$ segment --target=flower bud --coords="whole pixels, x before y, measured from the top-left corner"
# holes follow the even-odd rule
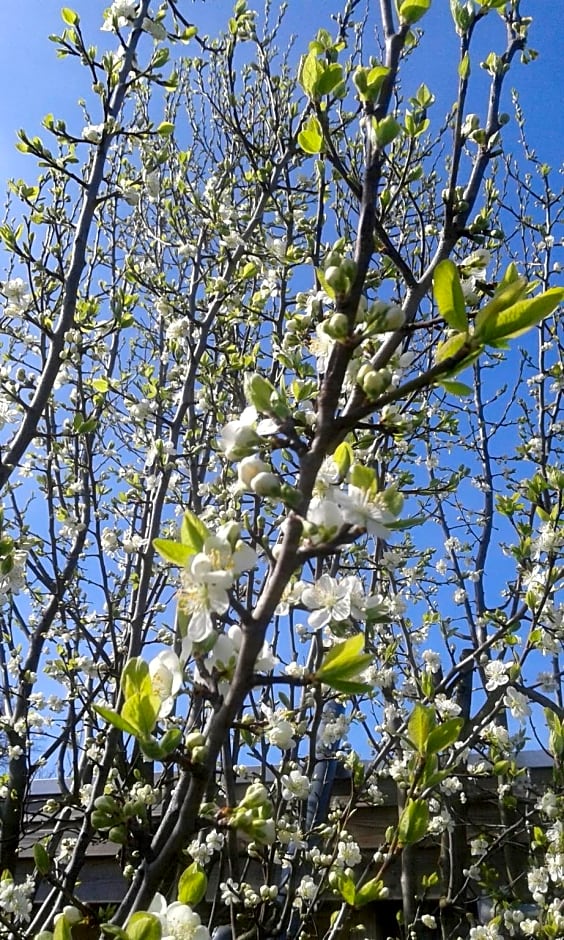
[[[250,485],[251,490],[258,496],[269,497],[276,496],[280,491],[280,482],[277,476],[271,472],[258,472],[252,479]]]
[[[267,464],[256,455],[249,455],[241,460],[238,466],[237,470],[239,482],[247,488],[250,488],[253,480],[259,473],[267,472],[269,468]]]

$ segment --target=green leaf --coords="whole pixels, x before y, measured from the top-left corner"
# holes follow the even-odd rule
[[[490,343],[504,339],[514,338],[524,333],[550,315],[564,299],[564,288],[552,288],[533,298],[520,301],[512,306],[499,312],[489,316],[481,326],[479,337],[484,343]]]
[[[367,683],[357,682],[350,680],[343,680],[336,678],[332,678],[330,682],[326,679],[322,680],[327,684],[331,686],[331,688],[339,692],[349,695],[358,695],[370,693],[373,689],[373,685]]]
[[[33,856],[35,865],[38,871],[42,875],[47,875],[51,869],[51,860],[46,848],[40,841],[33,846]]]
[[[436,725],[436,721],[433,709],[417,703],[414,708],[409,719],[407,728],[409,740],[417,750],[419,754],[423,755],[427,753],[427,744],[429,736]]]
[[[401,132],[401,126],[392,115],[388,115],[379,121],[374,118],[371,119],[371,126],[376,143],[379,148],[384,148],[394,140]]]
[[[185,567],[191,558],[196,553],[189,546],[172,540],[157,538],[152,543],[154,548],[157,552],[164,560],[180,567]]]
[[[138,694],[136,693],[128,698],[122,707],[121,714],[122,718],[131,726],[135,729],[136,736],[142,738],[148,738],[156,725],[158,713],[161,705],[161,700],[159,696],[155,695]]]
[[[523,276],[518,276],[515,266],[513,264],[508,267],[503,279],[498,286],[492,298],[477,314],[475,320],[475,334],[481,336],[484,325],[491,318],[510,307],[523,298],[528,287],[527,279]]]
[[[356,908],[360,908],[381,898],[385,887],[384,882],[380,879],[372,879],[367,882],[359,889],[355,892],[354,905]]]
[[[210,531],[200,519],[193,513],[189,510],[185,510],[183,516],[180,534],[181,543],[191,549],[192,553],[196,553],[202,551],[205,542],[210,536]]]
[[[459,717],[455,717],[446,720],[432,730],[429,735],[427,741],[427,753],[432,754],[437,754],[453,744],[458,740],[464,724],[464,719]]]
[[[435,362],[439,363],[455,357],[463,350],[463,348],[469,345],[467,335],[461,332],[449,337],[438,345],[435,353]]]
[[[427,801],[420,799],[415,800],[409,800],[401,814],[398,826],[398,838],[400,845],[411,845],[421,840],[426,835],[429,821],[429,813]]]
[[[195,862],[186,868],[180,877],[178,885],[178,901],[193,907],[200,903],[204,899],[207,887],[207,877],[204,870],[198,863]]]
[[[94,710],[106,721],[123,732],[131,735],[136,736],[136,729],[117,712],[105,706],[95,705]]]
[[[307,55],[302,57],[299,69],[299,81],[307,95],[313,99],[316,97],[316,89],[317,83],[323,74],[324,69],[315,52],[311,50]]]
[[[68,920],[64,916],[58,918],[53,929],[53,940],[72,940],[71,926]]]
[[[360,463],[356,463],[352,465],[350,472],[350,484],[366,492],[375,491],[377,486],[376,471],[372,468],[367,467]]]
[[[361,652],[364,646],[364,636],[359,633],[345,641],[335,645],[329,650],[315,675],[316,680],[336,688],[335,682],[342,684],[343,680],[348,681],[357,676],[372,663],[373,658],[371,654]]]
[[[433,291],[436,303],[440,313],[450,328],[464,333],[468,333],[468,320],[465,307],[465,302],[459,275],[456,265],[450,259],[445,259],[438,264],[433,275]]]
[[[355,902],[356,889],[354,880],[348,875],[341,871],[335,871],[330,874],[330,886],[337,890],[345,902],[350,906],[354,906]]]
[[[305,153],[312,154],[316,154],[321,152],[323,148],[323,135],[321,125],[317,117],[311,116],[298,134],[297,140],[300,147]]]
[[[100,379],[96,379],[92,381],[92,386],[94,390],[100,393],[104,393],[108,391],[110,386],[109,387],[109,382],[104,377]]]
[[[332,457],[337,466],[340,478],[344,479],[352,466],[354,459],[354,452],[352,447],[348,442],[343,442],[338,445],[333,454]]]
[[[66,24],[71,26],[75,26],[79,24],[80,20],[78,13],[67,7],[63,7],[61,11],[61,16],[63,20]]]
[[[150,677],[148,664],[140,657],[133,657],[127,661],[121,676],[120,685],[121,690],[126,700],[133,694],[152,694],[152,685]]]
[[[428,11],[431,5],[431,0],[404,0],[399,7],[399,14],[402,22],[412,25],[419,21]]]
[[[160,742],[161,751],[163,756],[168,756],[178,747],[182,740],[183,735],[181,729],[177,728],[170,728],[163,736]]]
[[[161,924],[159,918],[154,914],[147,912],[139,911],[130,916],[125,927],[125,932],[128,940],[161,940],[162,932]]]
[[[470,74],[471,68],[471,64],[470,57],[468,51],[466,51],[463,56],[459,63],[458,67],[458,71],[459,77],[464,80],[468,78]]]
[[[325,67],[315,86],[315,91],[316,95],[321,96],[329,95],[343,80],[343,71],[342,66],[338,63],[333,63]]]
[[[163,137],[169,137],[173,134],[175,127],[174,123],[166,121],[163,121],[156,129],[157,134]]]
[[[444,380],[438,384],[448,393],[457,397],[465,397],[473,394],[473,388],[464,383],[453,380]]]

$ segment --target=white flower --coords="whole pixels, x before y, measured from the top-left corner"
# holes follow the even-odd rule
[[[523,720],[530,716],[531,712],[530,706],[527,697],[510,686],[503,699],[504,705],[510,709],[512,716],[518,720]]]
[[[426,914],[421,915],[421,920],[424,926],[430,929],[435,930],[437,925],[436,918],[432,915]]]
[[[104,31],[111,31],[115,28],[121,29],[129,24],[137,16],[137,3],[133,0],[114,0],[111,6],[106,12],[103,24],[101,28]]]
[[[288,775],[283,775],[281,779],[282,785],[282,797],[286,800],[298,799],[303,800],[308,798],[310,790],[310,783],[309,778],[298,770],[292,770]]]
[[[534,899],[538,903],[542,903],[544,896],[548,891],[549,879],[549,874],[547,869],[543,867],[537,867],[530,870],[527,874],[527,880],[529,889]]]
[[[371,494],[357,486],[349,485],[347,493],[339,494],[339,503],[343,511],[345,521],[352,525],[362,527],[372,537],[385,539],[389,537],[390,532],[386,525],[394,521],[395,517],[386,506],[382,493]]]
[[[302,877],[300,883],[296,889],[296,893],[297,897],[306,900],[311,900],[315,897],[317,890],[317,886],[312,877],[307,875]]]
[[[228,422],[221,431],[219,445],[228,460],[239,460],[255,452],[260,442],[259,437],[253,426],[257,419],[257,412],[253,406],[246,407],[238,420]]]
[[[272,472],[264,471],[256,474],[252,479],[250,485],[251,490],[258,496],[269,497],[276,496],[280,490],[280,482],[277,476]]]
[[[346,841],[338,841],[338,853],[336,861],[337,863],[346,867],[353,867],[357,865],[362,861],[362,857],[360,849],[357,843],[352,840]]]
[[[182,586],[179,598],[179,603],[183,612],[190,616],[188,635],[193,642],[200,642],[210,636],[213,630],[212,613],[224,614],[229,606],[228,590],[232,587],[236,576],[253,567],[257,560],[256,552],[242,540],[238,540],[233,549],[227,539],[218,536],[209,536],[204,543],[203,550],[192,556],[187,566],[182,573]]]
[[[308,532],[308,538],[313,544],[317,544],[322,541],[327,541],[336,535],[344,523],[343,513],[337,504],[331,499],[322,499],[314,497],[311,502],[307,515],[307,520],[314,528],[314,533]]]
[[[306,586],[302,594],[302,600],[306,607],[313,611],[308,618],[308,622],[314,629],[318,629],[328,624],[331,620],[342,621],[347,619],[350,615],[350,596],[349,585],[338,582],[327,574],[323,574],[313,585]]]
[[[156,22],[147,17],[144,17],[142,23],[142,28],[151,35],[156,42],[159,42],[166,39],[167,33],[165,27],[160,22]]]
[[[94,144],[99,144],[102,140],[105,128],[104,123],[96,125],[87,125],[83,128],[82,135],[83,139]]]
[[[257,475],[269,471],[268,465],[261,459],[257,456],[253,454],[243,458],[238,464],[237,471],[239,481],[245,488],[250,488],[253,480]]]
[[[200,918],[189,905],[178,902],[174,902],[168,905],[163,895],[157,894],[149,908],[149,912],[155,914],[161,923],[162,935],[162,940],[210,940],[210,935],[208,930],[201,922]]]
[[[114,529],[107,527],[103,528],[101,538],[101,543],[103,551],[107,553],[114,552],[119,546],[118,534]]]
[[[9,875],[8,877],[3,877],[0,883],[0,910],[5,914],[11,914],[17,919],[25,921],[29,920],[31,915],[32,907],[31,897],[34,892],[33,881],[29,875],[24,883],[16,884]]]
[[[172,710],[175,698],[182,685],[182,668],[178,655],[171,650],[165,650],[158,654],[149,664],[149,670],[153,691],[162,701],[157,718],[163,718],[169,715]]]
[[[486,687],[487,691],[492,691],[509,683],[509,677],[507,672],[511,665],[497,660],[492,660],[486,664],[484,670],[487,678]]]
[[[441,659],[440,654],[432,650],[425,650],[422,655],[425,665],[425,671],[435,674],[441,669]]]
[[[269,719],[269,724],[264,733],[268,743],[284,751],[295,746],[295,741],[293,737],[294,728],[292,724],[278,712],[274,712],[263,705],[263,710]]]

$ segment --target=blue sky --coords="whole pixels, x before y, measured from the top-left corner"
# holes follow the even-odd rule
[[[35,173],[32,162],[14,151],[16,130],[23,126],[30,134],[39,133],[42,117],[49,112],[63,119],[82,121],[75,101],[82,95],[88,96],[88,77],[76,63],[56,59],[54,44],[48,41],[48,34],[62,31],[59,0],[8,0],[3,11],[3,28],[0,39],[0,180],[23,175],[31,182]],[[536,16],[530,42],[540,53],[539,59],[525,68],[515,68],[512,80],[519,90],[528,121],[531,136],[540,158],[554,166],[561,162],[564,122],[561,38],[564,33],[564,0],[523,0],[522,12]],[[438,96],[438,106],[445,112],[450,102],[441,100],[441,89],[450,87],[456,43],[447,0],[434,0],[431,12],[425,19],[426,33],[425,46],[418,55],[415,82],[425,81]],[[295,51],[303,51],[319,26],[331,27],[330,13],[343,7],[339,0],[290,0],[291,30],[299,30]],[[232,0],[182,0],[185,13],[205,32],[212,34],[225,24],[232,8]],[[103,11],[108,4],[102,0],[69,0],[68,4],[79,12],[85,34],[94,43],[108,42],[109,36],[99,32]],[[492,38],[500,39],[499,20],[496,14],[491,14]],[[473,80],[480,82],[480,70],[476,64]],[[248,5],[261,10],[263,0]],[[372,0],[370,7],[376,9],[376,1]]]

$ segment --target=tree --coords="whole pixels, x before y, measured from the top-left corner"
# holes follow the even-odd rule
[[[530,18],[518,0],[452,0],[447,22],[459,40],[447,120],[433,113],[436,92],[424,74],[428,0],[382,1],[373,13],[351,0],[312,37],[286,40],[292,5],[257,16],[238,0],[224,32],[211,41],[177,0],[151,12],[148,0],[115,0],[105,12],[102,47],[91,46],[77,12],[64,7],[58,55],[81,62],[91,83],[81,131],[50,114],[44,121],[49,143],[20,131],[20,149],[39,160],[37,183],[14,182],[1,233],[7,256],[2,323],[2,666],[8,765],[3,786],[0,919],[6,934],[66,940],[87,928],[137,940],[195,936],[286,937],[361,935],[364,914],[387,897],[389,877],[402,880],[398,936],[489,937],[562,935],[562,762],[564,744],[561,666],[562,492],[561,444],[562,340],[557,312],[564,290],[553,283],[563,201],[552,174],[527,143],[525,115],[513,100],[521,155],[504,152],[506,83],[517,59],[528,61]],[[100,910],[80,899],[81,872],[93,844],[106,839],[117,844],[128,887],[116,911]],[[378,805],[385,780],[395,783],[397,812],[374,857],[364,857],[350,830],[361,806]],[[26,797],[40,774],[57,775],[61,794],[41,811],[50,833],[34,846],[35,871],[23,880],[17,853],[38,822],[26,815]],[[534,738],[554,760],[553,782],[542,799],[525,780],[516,756]],[[496,820],[482,833],[469,812],[468,793],[491,787]],[[343,807],[330,806],[331,779],[338,767],[349,775],[349,794]],[[422,877],[416,856],[423,839],[432,848],[433,872]],[[472,82],[480,63],[488,79],[487,100],[480,100]],[[489,926],[477,927],[477,901],[490,899]],[[205,891],[213,871],[222,894],[210,907]]]

